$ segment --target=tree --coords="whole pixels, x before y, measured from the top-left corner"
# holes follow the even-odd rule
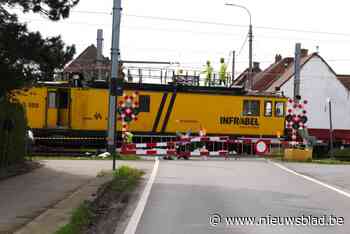
[[[15,7],[22,9],[23,13],[30,12],[39,13],[51,20],[55,21],[69,17],[70,9],[77,4],[80,0],[0,0],[0,96],[6,96],[10,91],[27,86],[38,80],[52,80],[56,69],[62,69],[66,63],[70,61],[75,53],[75,49],[74,45],[70,46],[66,46],[59,36],[55,37],[43,38],[39,32],[29,32],[26,25],[19,22],[17,16],[10,11]]]

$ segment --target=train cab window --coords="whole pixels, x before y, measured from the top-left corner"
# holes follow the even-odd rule
[[[272,101],[265,101],[264,110],[264,116],[267,117],[271,117],[272,115]]]
[[[140,112],[150,112],[150,96],[148,95],[141,95],[139,96]]]
[[[284,112],[285,106],[284,102],[275,102],[275,117],[282,117],[284,116]]]
[[[243,115],[246,116],[259,116],[260,114],[260,101],[256,100],[244,100],[243,103]]]
[[[49,92],[48,95],[48,108],[55,108],[57,107],[56,102],[56,92]]]
[[[63,109],[67,109],[68,107],[68,92],[66,91],[60,91],[58,95],[59,100],[58,103],[58,108]]]

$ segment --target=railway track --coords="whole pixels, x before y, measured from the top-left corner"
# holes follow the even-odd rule
[[[66,156],[73,157],[90,157],[98,155],[104,152],[106,151],[103,149],[82,149],[72,148],[54,147],[50,147],[44,146],[46,147],[40,146],[34,146],[31,154],[34,156],[49,156],[62,157]]]

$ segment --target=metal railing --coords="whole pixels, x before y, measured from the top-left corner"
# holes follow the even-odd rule
[[[204,86],[206,82],[205,74],[203,74],[201,70],[196,70],[192,69],[190,70],[170,68],[139,67],[128,66],[123,69],[123,75],[125,80],[130,83],[138,83],[161,84],[178,84],[196,86]],[[230,87],[233,82],[231,78],[231,74],[227,72],[225,82],[220,82],[219,76],[218,72],[214,72],[210,82],[207,82],[207,86],[224,87]]]

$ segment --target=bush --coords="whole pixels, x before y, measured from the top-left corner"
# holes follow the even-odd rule
[[[333,152],[334,157],[337,159],[344,161],[350,161],[350,148],[346,148],[342,149],[335,149]]]
[[[134,187],[138,182],[140,178],[144,173],[144,172],[135,168],[133,168],[126,166],[120,166],[113,174],[112,188],[118,191],[127,191]]]
[[[25,111],[22,105],[18,103],[12,103],[5,100],[0,101],[0,164],[0,168],[3,168],[24,161],[25,155],[26,133],[27,122],[26,120]]]
[[[315,145],[313,148],[313,159],[322,159],[329,158],[329,146],[327,145]]]

